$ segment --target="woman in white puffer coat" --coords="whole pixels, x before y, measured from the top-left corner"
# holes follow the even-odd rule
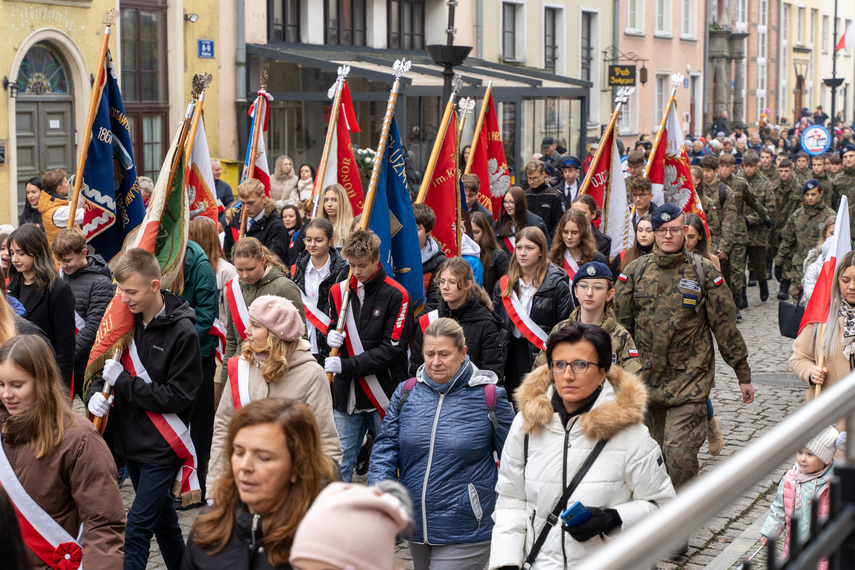
[[[648,394],[640,379],[612,364],[611,343],[607,333],[597,326],[573,323],[550,336],[547,342],[547,365],[540,366],[527,376],[514,396],[519,410],[506,440],[501,459],[491,548],[490,569],[520,569],[564,491],[599,440],[607,439],[606,445],[569,499],[567,505],[579,501],[591,511],[591,520],[571,528],[552,527],[533,565],[532,570],[575,568],[581,560],[657,509],[665,501],[674,497],[674,490],[664,466],[660,450],[643,423]]]

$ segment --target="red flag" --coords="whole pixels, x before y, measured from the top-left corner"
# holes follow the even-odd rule
[[[669,108],[664,132],[662,133],[655,155],[651,157],[651,165],[648,175],[652,183],[653,201],[659,204],[670,202],[677,204],[684,212],[697,214],[703,221],[709,238],[709,230],[703,210],[703,205],[694,188],[682,130],[676,112],[676,105],[673,101]]]
[[[806,307],[799,329],[800,334],[806,325],[816,323],[827,323],[829,316],[832,284],[836,271],[836,263],[851,249],[848,201],[844,194],[841,198],[835,224],[835,229],[830,248],[823,264],[813,292]]]
[[[835,48],[835,51],[846,49],[851,47],[855,47],[855,22],[849,23],[849,25],[841,36],[837,45]]]
[[[504,195],[511,187],[511,183],[495,107],[491,95],[484,103],[487,107],[478,140],[471,163],[470,172],[477,175],[481,182],[478,199],[479,203],[492,212],[494,219],[498,219],[502,206],[502,199]]]
[[[456,117],[452,112],[437,159],[424,203],[432,208],[436,216],[436,223],[431,235],[436,239],[446,257],[458,257],[456,235],[456,203],[460,200],[457,182],[457,172],[458,164],[456,148]]]
[[[204,120],[200,117],[195,139],[190,154],[189,167],[187,177],[187,185],[190,196],[190,215],[193,220],[198,214],[209,218],[216,224],[218,220],[218,208],[208,146],[205,131]]]
[[[361,214],[364,204],[364,196],[362,183],[359,170],[356,164],[349,132],[361,132],[358,124],[347,84],[345,80],[342,93],[340,114],[336,127],[336,138],[330,149],[327,166],[320,191],[330,185],[338,183],[344,187],[349,198],[354,215]]]
[[[595,166],[591,175],[590,182],[585,193],[591,196],[595,201],[601,212],[604,211],[604,205],[607,192],[612,164],[613,134],[613,129],[606,132],[599,143],[599,147],[602,151],[599,159]],[[600,229],[603,216],[593,221],[593,224]]]

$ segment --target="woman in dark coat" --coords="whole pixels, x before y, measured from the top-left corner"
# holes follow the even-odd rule
[[[541,217],[527,210],[527,200],[525,192],[519,187],[513,187],[503,196],[503,206],[494,228],[500,246],[509,256],[513,254],[515,246],[515,236],[523,229],[530,226],[540,229],[543,233],[544,239],[548,241],[550,233]]]
[[[498,244],[491,222],[484,213],[474,212],[471,216],[473,238],[480,247],[480,260],[484,273],[483,289],[488,293],[492,291],[495,284],[501,277],[507,274],[509,262],[509,256]]]
[[[26,182],[26,200],[21,214],[19,218],[19,226],[28,223],[33,223],[41,226],[42,222],[42,216],[38,209],[38,204],[42,189],[41,181],[40,177],[33,177]]]

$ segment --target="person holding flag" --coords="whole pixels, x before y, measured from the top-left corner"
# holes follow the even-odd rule
[[[253,178],[242,182],[238,187],[238,195],[240,203],[226,211],[226,219],[228,223],[225,233],[223,248],[227,256],[233,257],[232,250],[240,238],[240,229],[243,209],[246,213],[246,232],[245,237],[254,237],[284,262],[288,259],[288,234],[273,200],[266,195],[263,183],[257,179]]]

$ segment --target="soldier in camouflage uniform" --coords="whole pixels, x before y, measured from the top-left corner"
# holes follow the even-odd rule
[[[703,156],[697,166],[701,172],[699,180],[695,185],[697,194],[703,198],[704,211],[710,232],[710,238],[708,246],[710,252],[717,255],[720,250],[719,243],[721,238],[722,210],[728,194],[727,188],[719,179],[717,175],[718,165],[718,157],[712,154]]]
[[[661,446],[669,475],[676,489],[698,476],[697,455],[707,433],[705,401],[710,392],[714,377],[714,352],[711,333],[714,333],[721,357],[735,370],[745,404],[752,403],[754,396],[746,346],[736,324],[736,311],[731,294],[718,270],[705,258],[685,251],[685,216],[676,205],[669,203],[657,208],[653,215],[656,242],[652,252],[630,263],[619,276],[616,310],[617,317],[637,342],[642,370],[640,374],[649,389],[649,406],[646,421],[652,436]]]
[[[843,147],[840,152],[840,156],[842,160],[842,168],[838,175],[834,178],[833,183],[835,197],[833,203],[834,209],[838,208],[840,196],[847,196],[849,207],[851,236],[855,236],[855,145],[850,144]]]
[[[795,169],[793,175],[799,184],[803,185],[806,181],[812,177],[812,173],[810,169],[810,155],[803,151],[797,153],[795,160]]]
[[[793,176],[793,165],[789,159],[782,159],[779,165],[780,184],[775,186],[776,204],[776,209],[772,216],[773,222],[769,252],[769,256],[773,261],[777,255],[783,229],[788,219],[796,209],[802,206],[803,202],[801,187]],[[781,300],[788,300],[790,282],[785,278],[779,279],[780,289],[777,298]],[[791,263],[785,261],[782,270],[782,275],[788,275],[791,271]]]
[[[605,330],[610,336],[612,345],[612,362],[631,373],[638,374],[641,368],[638,358],[638,352],[632,338],[626,329],[618,323],[610,306],[614,297],[612,274],[608,266],[599,262],[589,262],[580,267],[573,280],[573,292],[579,300],[579,306],[570,314],[569,318],[559,323],[550,331],[550,335],[574,322],[597,325]],[[532,370],[547,363],[545,351],[541,351],[535,360]],[[595,285],[604,285],[607,289],[608,293],[600,293],[593,290]],[[582,291],[579,285],[583,281],[592,288]]]
[[[825,155],[818,155],[811,158],[812,177],[820,182],[823,190],[823,195],[822,199],[824,204],[833,208],[834,193],[832,179],[829,172],[826,171],[825,160]]]
[[[775,276],[780,282],[784,276],[790,283],[789,295],[797,298],[803,275],[803,263],[804,259],[811,249],[815,247],[819,239],[823,224],[829,216],[835,215],[835,211],[825,205],[822,201],[822,187],[817,179],[809,179],[803,186],[802,190],[805,202],[804,206],[793,213],[788,220],[782,232],[782,238],[775,261]],[[783,275],[783,267],[785,262],[791,262],[789,275]]]
[[[765,146],[760,152],[760,173],[766,177],[770,182],[773,188],[777,188],[780,182],[780,176],[778,170],[778,168],[775,163],[773,151]]]
[[[773,225],[772,219],[768,216],[763,217],[755,211],[746,211],[745,219],[748,230],[747,255],[753,274],[759,285],[761,301],[765,302],[768,298],[769,294],[766,276],[766,258],[767,248],[770,241],[770,229]],[[750,193],[758,203],[762,204],[768,212],[774,212],[776,207],[774,191],[770,183],[759,171],[759,158],[753,150],[748,150],[743,158],[743,174]]]

